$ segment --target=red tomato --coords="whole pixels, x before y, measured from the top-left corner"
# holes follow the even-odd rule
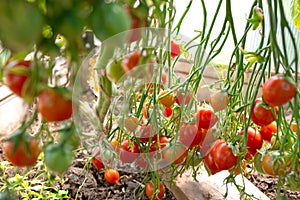
[[[26,133],[25,136],[20,139],[18,137],[17,139],[19,143],[13,140],[9,140],[4,142],[2,147],[4,156],[15,166],[20,167],[30,167],[35,165],[37,161],[38,157],[40,153],[39,141],[35,138]],[[17,145],[16,147],[14,146]],[[27,147],[28,144],[28,149]]]
[[[100,153],[98,154],[94,157],[92,159],[92,163],[94,167],[98,170],[104,169],[105,167],[100,157]]]
[[[170,91],[168,90],[163,90],[159,95],[160,100],[159,100],[161,104],[168,108],[173,106],[174,102],[175,102],[175,98],[173,94],[168,92]]]
[[[167,80],[167,76],[166,73],[162,73],[162,77],[161,78],[162,84],[165,84]]]
[[[136,134],[136,138],[140,140],[141,142],[146,143],[150,141],[155,141],[157,139],[157,135],[154,129],[153,129],[151,124],[146,124],[148,125],[142,125],[139,130]]]
[[[262,126],[267,125],[274,121],[275,119],[273,113],[271,109],[270,110],[265,108],[261,105],[258,104],[262,102],[262,100],[261,98],[257,98],[254,102],[253,109],[252,107],[251,120],[257,125]],[[278,108],[276,107],[275,106],[275,110],[276,114],[278,112]]]
[[[248,134],[247,143],[248,151],[251,155],[255,155],[256,154],[256,150],[261,148],[263,142],[262,137],[259,131],[253,128],[249,127],[248,128]],[[243,130],[239,133],[242,135],[244,134],[244,130]]]
[[[119,151],[120,161],[121,159],[122,163],[130,163],[134,161],[138,156],[140,151],[139,150],[138,145],[133,141],[124,140],[121,144],[121,147]]]
[[[17,95],[21,97],[22,97],[22,92],[24,85],[28,78],[28,75],[19,74],[9,71],[8,71],[4,73],[4,82],[10,90],[14,92]],[[30,68],[31,62],[32,61],[19,60],[21,61],[14,61],[8,64],[8,70],[10,70],[13,68],[20,68],[22,67],[26,69]]]
[[[161,84],[157,84],[148,82],[147,84],[146,82],[146,88],[145,88],[147,92],[148,89],[148,94],[152,94],[154,91],[154,86],[157,92],[158,88],[163,89],[163,85]]]
[[[176,99],[176,103],[179,105],[183,105],[182,104],[183,101],[185,106],[186,105],[189,103],[190,99],[190,93],[186,94],[182,93],[184,92],[181,92],[177,93]]]
[[[68,119],[72,116],[72,101],[62,96],[54,89],[49,88],[42,91],[38,97],[38,101],[37,104],[38,110],[41,114],[44,119],[50,122],[53,121],[62,121]]]
[[[106,169],[104,173],[104,177],[107,182],[111,184],[116,184],[119,180],[120,176],[118,171],[113,169]]]
[[[214,154],[214,152],[217,146],[221,143],[225,143],[225,140],[221,139],[216,140],[213,144],[212,144],[210,149],[207,152],[204,158],[204,161],[206,165],[211,172],[211,174],[214,174],[220,171],[217,167],[215,163]]]
[[[137,66],[140,60],[141,53],[139,53],[141,52],[137,50],[125,56],[122,62],[122,66],[124,70],[126,73],[130,72],[133,68]]]
[[[162,156],[162,152],[156,152],[159,151],[169,144],[169,143],[171,140],[171,138],[166,136],[160,136],[159,139],[159,141],[156,141],[150,145],[149,151],[150,153],[150,157],[156,157],[156,159],[160,159],[164,156]]]
[[[187,156],[187,150],[185,146],[177,143],[177,144],[171,146],[165,150],[163,151],[163,155],[164,159],[168,161],[171,165],[172,163],[176,165],[182,164],[185,160]]]
[[[213,110],[211,109],[213,108],[206,107],[202,107],[198,110],[197,115],[197,122],[198,128],[208,129],[212,127],[217,123],[218,119],[216,115],[215,115]]]
[[[165,194],[165,188],[162,182],[160,182],[160,185],[158,190],[158,185],[156,186],[155,187],[152,181],[151,181],[147,183],[145,187],[145,191],[148,198],[154,200],[159,200],[163,198]]]
[[[173,58],[179,55],[180,53],[180,49],[179,44],[175,43],[177,42],[171,41],[170,43],[171,47],[171,51],[170,54],[172,58]]]
[[[275,122],[272,123],[265,126],[262,126],[260,130],[261,135],[263,140],[265,140],[269,142],[271,142],[271,139],[274,133],[275,134],[277,131],[277,127]]]
[[[218,170],[228,170],[232,168],[232,167],[236,165],[238,157],[233,154],[232,150],[228,145],[226,142],[220,142],[220,143],[216,145],[213,152],[212,151],[214,162]]]
[[[164,116],[168,118],[172,116],[172,111],[173,113],[172,108],[165,108],[164,111]]]
[[[272,107],[276,106],[280,106],[288,102],[296,95],[297,91],[296,86],[288,81],[284,78],[278,75],[269,78],[264,84],[262,90],[262,95],[264,100],[268,105]]]
[[[191,149],[195,146],[200,144],[200,143],[202,139],[202,132],[200,128],[200,132],[195,124],[182,124],[179,131],[180,136],[179,138],[180,142]]]

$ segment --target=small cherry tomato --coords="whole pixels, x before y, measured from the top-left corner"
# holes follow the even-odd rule
[[[171,51],[170,54],[172,58],[177,57],[180,53],[180,49],[179,44],[175,42],[172,40],[170,43],[171,47]]]
[[[35,138],[31,136],[27,133],[23,134],[25,135],[19,138],[15,138],[16,140],[12,139],[12,140],[8,139],[7,141],[4,141],[2,149],[3,149],[3,154],[7,159],[9,161],[15,166],[20,167],[30,167],[35,165],[37,161],[38,157],[40,153],[39,141]]]
[[[134,161],[138,156],[140,151],[139,150],[137,143],[133,141],[124,140],[121,144],[121,148],[119,149],[119,153],[120,159],[122,162],[123,163],[130,163]]]
[[[164,116],[167,118],[171,117],[173,112],[172,108],[165,107],[167,108],[164,109]]]
[[[263,143],[262,137],[259,131],[253,128],[249,127],[248,128],[248,133],[247,142],[246,144],[248,148],[248,152],[252,155],[255,155],[257,151],[257,150],[261,148]],[[244,130],[243,130],[239,133],[242,135],[244,134]]]
[[[111,184],[116,184],[119,180],[120,176],[118,171],[114,169],[106,169],[104,173],[104,177],[107,182]]]
[[[173,94],[172,93],[171,91],[169,94],[169,90],[163,90],[159,95],[159,100],[161,104],[168,108],[173,106],[174,102],[175,102],[175,98]]]
[[[155,187],[152,181],[150,181],[146,184],[145,189],[145,191],[148,198],[152,200],[159,200],[163,198],[165,194],[165,188],[162,182],[161,181],[158,189],[158,185],[156,186]]]
[[[274,122],[272,123],[271,123],[265,126],[262,126],[260,130],[261,135],[263,140],[265,140],[269,142],[271,142],[271,139],[274,133],[275,135],[277,131],[276,123]]]
[[[100,157],[100,153],[97,154],[97,155],[92,158],[92,163],[94,167],[98,170],[104,169],[105,167]]]
[[[297,91],[296,86],[283,77],[279,76],[280,75],[276,75],[271,77],[264,83],[262,90],[262,95],[264,100],[268,105],[272,107],[276,106],[280,106],[288,102],[296,95]]]
[[[5,71],[4,76],[4,82],[10,90],[14,92],[17,95],[21,97],[22,97],[22,93],[24,86],[24,85],[28,78],[28,75],[10,71],[9,70],[12,70],[18,68],[23,68],[27,70],[29,69],[31,65],[31,61],[19,60],[21,61],[14,61],[8,64],[8,70],[9,71]]]
[[[211,145],[210,149],[209,149],[204,157],[204,161],[208,169],[210,170],[211,174],[215,174],[220,171],[217,167],[215,163],[214,154],[214,152],[216,148],[219,144],[223,143],[226,141],[223,139],[219,139],[217,140]]]
[[[271,109],[267,109],[263,106],[259,104],[263,101],[262,100],[261,98],[257,98],[254,102],[253,109],[252,107],[251,119],[255,124],[260,126],[264,126],[269,124],[275,120],[275,118]],[[275,113],[279,112],[278,111],[278,109],[276,106],[275,108]]]
[[[197,113],[197,122],[198,128],[208,129],[212,127],[217,123],[218,119],[216,115],[214,113],[213,109],[209,107],[200,107],[200,108]]]

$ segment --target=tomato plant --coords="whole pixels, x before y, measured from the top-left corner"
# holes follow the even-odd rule
[[[107,182],[111,184],[116,184],[119,180],[120,176],[118,171],[114,169],[106,169],[104,173],[104,177]]]
[[[269,78],[264,84],[262,90],[262,95],[264,100],[268,105],[273,107],[276,106],[280,106],[288,102],[296,95],[297,91],[296,86],[290,82],[285,78],[279,75],[277,75]]]
[[[8,64],[6,70],[4,74],[4,82],[10,89],[12,91],[17,95],[21,97],[23,96],[22,93],[25,84],[30,74],[31,61],[23,60],[19,60],[17,61],[13,61]]]
[[[259,98],[255,100],[252,110],[251,116],[251,120],[257,125],[262,126],[267,125],[274,121],[275,119],[272,109],[267,109],[262,105],[261,104],[262,100],[263,99]],[[278,108],[276,106],[274,111],[275,115],[278,111]]]
[[[199,128],[208,129],[212,127],[217,123],[218,119],[216,115],[214,113],[213,109],[210,107],[200,107],[197,112],[197,124]]]
[[[50,88],[42,91],[39,95],[37,104],[38,110],[41,114],[44,119],[48,121],[62,121],[68,119],[72,116],[72,107],[73,105],[71,100],[66,97],[62,96],[57,90]]]
[[[159,183],[159,187],[158,189],[158,184],[156,185],[154,185],[152,181],[150,181],[146,184],[145,189],[145,191],[148,198],[154,200],[158,200],[163,198],[165,194],[165,188],[162,182]]]
[[[13,136],[8,139],[4,141],[2,149],[3,149],[3,154],[7,159],[9,161],[15,166],[20,167],[31,167],[35,165],[37,161],[38,157],[40,153],[40,146],[39,148],[40,143],[39,140],[31,136],[27,133],[25,133],[17,136]]]

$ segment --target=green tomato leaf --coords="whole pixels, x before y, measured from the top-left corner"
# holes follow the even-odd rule
[[[300,30],[300,0],[293,0],[292,3],[292,16],[294,24],[298,30],[299,32]]]

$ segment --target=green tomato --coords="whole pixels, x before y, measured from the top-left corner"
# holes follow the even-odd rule
[[[106,74],[108,78],[111,82],[117,83],[120,79],[125,73],[125,71],[124,71],[122,66],[121,61],[111,60],[113,61],[109,62],[106,68]]]
[[[51,144],[46,147],[44,154],[45,163],[48,168],[52,171],[56,173],[61,174],[65,172],[70,166],[72,162],[73,155],[72,150],[72,146],[68,145],[63,145],[59,143],[57,144]]]
[[[9,1],[7,0],[2,0],[0,3],[0,39],[7,48],[16,53],[30,50],[33,46],[33,44],[37,43],[41,39],[43,26],[43,17],[39,9],[35,3],[29,3],[28,1],[20,0]]]
[[[123,7],[119,4],[115,3],[105,3],[101,1],[96,5],[95,5],[93,10],[88,19],[90,23],[90,25],[94,32],[97,38],[101,41],[103,41],[111,37],[124,31],[129,30],[130,26],[130,17]],[[118,37],[112,42],[116,42],[117,46],[123,43],[125,38],[119,37]],[[114,44],[110,44],[108,45],[112,45]]]
[[[186,161],[187,166],[191,166],[194,167],[199,165],[203,159],[202,158],[200,154],[201,153],[196,152],[198,153],[193,153],[193,151],[189,151],[187,156]]]
[[[263,154],[257,153],[254,158],[254,166],[257,171],[262,174],[264,174],[264,172],[262,166],[262,155]]]

